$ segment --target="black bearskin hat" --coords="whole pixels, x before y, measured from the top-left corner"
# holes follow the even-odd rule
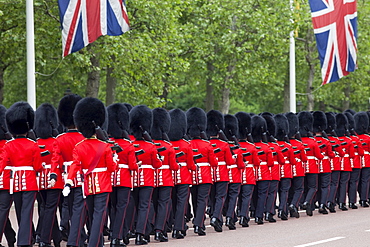
[[[99,99],[90,97],[87,97],[82,99],[76,104],[75,109],[73,113],[74,122],[77,128],[82,134],[85,138],[89,138],[96,134],[95,128],[103,125],[106,119],[106,109],[103,103]]]
[[[352,109],[348,109],[343,112],[345,113],[350,113],[351,115],[355,115],[356,113],[357,112]]]
[[[354,116],[355,125],[355,129],[356,133],[360,135],[361,134],[367,134],[368,132],[369,121],[369,117],[368,117],[367,113],[362,111],[363,112],[357,112]]]
[[[126,107],[128,111],[129,113],[133,107],[130,103],[123,103]]]
[[[238,133],[237,137],[240,139],[246,139],[248,134],[251,132],[251,117],[248,113],[244,112],[239,112],[235,114],[235,115],[238,121]]]
[[[367,115],[368,115],[369,121],[368,132],[370,132],[370,111],[366,111]]]
[[[151,137],[155,140],[162,140],[163,138],[163,133],[167,134],[169,132],[171,123],[171,119],[169,114],[168,111],[163,108],[156,108],[152,110],[153,116],[153,122],[152,127],[150,133]]]
[[[325,132],[330,133],[334,130],[336,129],[336,124],[335,113],[331,112],[326,112],[328,113],[325,113],[327,120],[327,130],[326,128]]]
[[[348,130],[351,130],[355,128],[355,125],[354,114],[349,113],[351,112],[346,111],[345,113],[344,111],[344,115],[347,117],[348,123]]]
[[[238,127],[238,120],[235,116],[230,114],[226,114],[224,117],[225,125],[224,131],[226,136],[230,141],[232,136],[233,136],[237,137],[238,135],[239,130]]]
[[[168,133],[168,138],[169,136],[170,141],[176,141],[181,139],[185,136],[187,128],[187,120],[185,112],[184,112],[180,109],[174,109],[169,111],[169,113],[171,121],[170,129]]]
[[[82,97],[76,94],[72,94],[64,96],[61,100],[60,100],[57,111],[59,120],[62,125],[67,128],[74,128],[75,124],[73,118],[73,112],[78,101],[82,99]]]
[[[286,136],[288,136],[289,132],[289,124],[288,120],[286,116],[282,114],[276,114],[274,117],[276,124],[276,139],[280,141],[284,141]]]
[[[201,132],[202,131],[206,131],[207,122],[207,118],[206,114],[203,109],[197,107],[193,107],[189,109],[188,109],[186,113],[187,121],[187,125],[188,131],[187,131],[190,137],[199,137]]]
[[[7,110],[5,115],[8,129],[13,136],[18,135],[25,134],[31,129],[33,129],[34,123],[34,115],[35,115],[34,111],[30,105],[26,102],[21,101],[15,103]]]
[[[327,119],[325,113],[321,111],[316,111],[312,113],[313,117],[313,131],[314,133],[318,133],[327,129]]]
[[[142,139],[143,137],[143,131],[147,131],[149,133],[151,129],[152,125],[153,117],[152,110],[145,105],[138,105],[134,107],[133,107],[129,113],[130,117],[130,128],[136,140],[137,139]]]
[[[252,130],[251,135],[252,133],[253,140],[255,143],[263,141],[262,140],[262,134],[267,131],[267,126],[266,122],[264,118],[258,115],[254,115],[251,119]]]
[[[224,129],[224,117],[222,113],[216,110],[210,110],[207,114],[207,127],[206,132],[208,137],[213,136],[217,136],[219,131]]]
[[[275,136],[276,134],[276,124],[272,114],[268,112],[265,112],[260,115],[265,119],[267,125],[267,129],[270,135]]]
[[[6,131],[7,133],[8,131],[5,119],[5,114],[7,109],[2,105],[0,105],[0,140],[4,140],[6,139],[5,135]]]
[[[313,117],[311,113],[307,111],[303,111],[298,113],[299,125],[299,131],[302,137],[307,137],[309,136],[308,132],[313,132]]]
[[[130,120],[129,116],[129,112],[127,108],[124,104],[120,103],[114,103],[116,104],[112,104],[107,107],[108,119],[109,119],[107,133],[112,137],[116,139],[123,138],[124,136],[124,131],[128,132],[129,128],[129,124]]]
[[[53,129],[56,129],[58,126],[58,121],[57,112],[55,108],[51,104],[47,103],[43,103],[36,109],[35,116],[35,124],[34,131],[37,137],[43,139],[45,139],[53,136]]]
[[[344,113],[339,113],[337,114],[336,115],[336,122],[337,126],[335,130],[338,136],[340,137],[345,135],[348,125],[348,120]]]
[[[291,112],[286,112],[288,113],[285,113],[286,118],[288,119],[289,127],[288,137],[291,138],[296,135],[296,134],[299,130],[299,122],[298,117],[295,113]]]

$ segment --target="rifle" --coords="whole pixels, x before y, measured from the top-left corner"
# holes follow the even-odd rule
[[[224,132],[223,133],[223,129],[222,131],[216,124],[215,126],[218,130],[218,135],[219,139],[220,139],[227,142],[228,140]]]
[[[245,130],[246,128],[247,136],[247,141],[251,143],[254,143],[252,135],[248,128],[246,126]]]
[[[140,128],[142,132],[142,136],[144,140],[149,142],[153,142],[153,141],[149,134],[146,130],[145,131],[141,125],[138,127]]]
[[[261,127],[262,135],[262,140],[264,143],[268,143],[268,140],[267,135],[263,128],[264,127]]]
[[[198,124],[198,128],[200,131],[200,138],[204,140],[208,140],[208,138],[204,130],[201,129],[199,125]]]
[[[5,129],[3,125],[0,126],[4,133],[5,139],[7,140],[11,140],[12,139],[12,135],[11,134],[8,130]]]
[[[295,138],[300,141],[302,141],[300,131],[299,133],[298,129],[295,135]]]
[[[122,130],[122,137],[125,139],[130,140],[129,134],[128,133],[123,127],[123,125],[121,121],[118,121],[118,124],[119,126]]]
[[[96,137],[100,140],[114,145],[110,147],[113,151],[116,151],[116,154],[124,150],[117,144],[109,140],[107,133],[98,126],[96,125],[95,121],[92,121],[93,124],[95,128]]]
[[[321,129],[321,126],[319,126],[319,129],[321,133],[324,138],[329,140],[327,133],[325,131]]]
[[[59,132],[58,131],[53,124],[51,120],[50,122],[49,122],[52,128],[52,136],[54,137],[58,136]]]

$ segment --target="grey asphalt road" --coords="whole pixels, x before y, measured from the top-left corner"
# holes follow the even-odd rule
[[[353,246],[360,247],[366,247],[370,246],[370,208],[360,208],[355,210],[351,209],[345,212],[339,210],[336,214],[320,215],[316,210],[313,217],[306,216],[302,211],[300,219],[291,218],[287,221],[281,221],[280,219],[275,223],[266,223],[263,225],[257,225],[251,220],[249,228],[243,228],[238,225],[236,230],[230,231],[225,225],[222,233],[215,232],[213,228],[208,225],[206,230],[207,236],[197,236],[190,227],[185,239],[177,240],[170,237],[168,243],[159,243],[153,240],[153,236],[148,246],[179,247],[184,247],[189,246],[193,247],[234,246],[272,247],[304,247],[308,246],[349,247]],[[15,213],[13,208],[10,214],[12,224],[16,227]],[[134,239],[131,239],[130,245],[134,246]],[[6,246],[4,238],[2,244]],[[109,246],[108,240],[105,246]],[[205,222],[208,224],[209,219]],[[33,216],[37,217],[37,213]],[[64,242],[62,246],[66,246]]]

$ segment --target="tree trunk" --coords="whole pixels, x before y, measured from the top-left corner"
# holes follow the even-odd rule
[[[4,73],[5,69],[2,67],[0,67],[0,103],[1,105],[4,99],[4,84],[5,86],[4,79]]]
[[[230,105],[229,94],[230,96],[230,89],[226,87],[226,85],[225,84],[222,90],[222,94],[220,108],[221,113],[226,114],[228,114]]]
[[[350,108],[350,100],[351,88],[349,83],[346,83],[346,87],[344,88],[345,100],[343,102],[343,109],[345,110]]]
[[[314,96],[312,92],[314,88],[313,87],[313,83],[315,72],[315,63],[317,60],[316,56],[317,52],[316,50],[316,46],[314,42],[315,37],[313,32],[310,28],[307,32],[306,41],[305,45],[307,51],[306,60],[308,64],[309,68],[309,75],[308,77],[306,90],[307,96],[307,111],[312,111],[314,108]]]
[[[210,110],[214,109],[214,89],[212,84],[213,82],[212,78],[212,74],[214,70],[214,67],[212,63],[208,61],[207,65],[208,75],[206,79],[206,100],[205,104],[206,112],[210,111]]]
[[[91,70],[92,71],[88,72],[88,76],[86,88],[86,97],[93,97],[97,98],[98,97],[100,82],[100,68],[99,70],[100,63],[98,54],[94,53],[93,50],[93,44],[90,44],[87,48],[91,55],[90,59],[91,63]]]
[[[314,107],[314,97],[312,93],[313,89],[312,84],[313,86],[314,73],[315,73],[313,64],[311,63],[309,66],[309,76],[308,78],[306,91],[307,95],[307,111],[312,111]]]
[[[113,67],[110,65],[107,66],[106,83],[106,104],[107,106],[114,103],[115,102],[115,98],[116,92],[115,94],[117,80],[113,75],[114,71],[114,67]],[[111,56],[112,64],[115,64],[115,56],[113,55]]]

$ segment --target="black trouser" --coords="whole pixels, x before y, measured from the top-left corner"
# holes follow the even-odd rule
[[[305,177],[304,176],[300,176],[298,177],[293,177],[292,181],[292,185],[290,191],[290,195],[289,204],[293,204],[294,206],[298,208],[300,201],[304,191],[304,181]]]
[[[88,212],[93,212],[89,219],[90,222],[88,247],[100,247],[104,246],[103,230],[105,222],[107,209],[108,207],[109,193],[105,192],[100,194],[90,195],[86,197],[88,208]]]
[[[278,209],[286,213],[286,214],[288,213],[287,206],[288,196],[291,185],[292,179],[290,178],[281,178],[279,185],[279,207]]]
[[[229,183],[228,186],[228,191],[227,204],[226,217],[231,217],[233,220],[235,217],[235,210],[237,202],[238,197],[240,192],[241,184],[239,183]]]
[[[239,214],[238,216],[243,216],[247,218],[249,218],[249,209],[251,202],[253,193],[255,186],[256,185],[248,184],[244,184],[246,185],[241,185],[240,197],[239,197],[241,200]]]
[[[265,209],[265,213],[266,212],[270,213],[274,215],[275,213],[275,209],[276,197],[278,189],[279,181],[277,180],[272,180],[270,183],[269,187],[268,192]]]
[[[181,185],[176,185],[174,188],[176,196],[176,204],[174,205],[175,209],[174,214],[174,230],[185,230],[185,215],[187,211],[187,209],[189,198],[190,191],[189,186],[188,184],[179,184]]]
[[[348,194],[349,202],[352,203],[356,203],[357,193],[358,186],[360,175],[361,168],[353,168],[351,173],[348,185]]]
[[[146,232],[146,225],[147,225],[150,208],[151,198],[152,200],[153,187],[149,186],[145,186],[145,187],[134,188],[133,193],[134,198],[136,207],[137,216],[136,229],[136,233],[143,234],[147,233]]]
[[[257,199],[255,215],[257,217],[262,218],[265,211],[266,204],[268,193],[269,186],[271,181],[269,180],[265,180],[261,181],[257,181],[256,183],[257,193]]]
[[[362,201],[366,201],[369,197],[370,199],[369,192],[370,172],[370,167],[363,167],[361,170],[359,188],[358,188],[361,202]]]
[[[85,239],[86,234],[84,228],[86,221],[86,202],[83,197],[82,188],[77,186],[76,188],[72,188],[69,197],[68,205],[71,207],[70,217],[70,228],[67,245],[78,246],[83,246]]]
[[[340,177],[338,189],[338,203],[344,203],[346,202],[346,198],[348,187],[348,183],[350,176],[350,171],[341,171],[340,173]]]
[[[319,174],[320,188],[320,197],[318,198],[319,204],[323,204],[326,205],[326,204],[328,201],[330,191],[331,177],[331,173],[321,173]]]
[[[193,222],[195,226],[204,227],[204,219],[205,211],[207,206],[208,198],[211,186],[211,184],[207,183],[205,184],[193,185],[191,188],[192,202],[194,213],[194,218]]]
[[[307,202],[311,204],[312,206],[313,200],[313,199],[318,189],[318,174],[316,173],[307,173],[305,177],[306,178],[307,186],[307,192],[305,198],[305,202]]]
[[[221,224],[223,221],[222,212],[225,201],[227,196],[228,182],[224,181],[222,182],[217,182],[213,185],[215,190],[214,207],[212,215],[212,217],[214,217],[220,220]]]
[[[38,200],[42,203],[39,205],[40,209],[39,222],[37,228],[40,235],[40,242],[50,244],[53,236],[54,243],[58,243],[61,242],[61,238],[60,234],[57,220],[56,215],[57,205],[58,207],[61,191],[61,189],[50,189],[46,190],[40,190],[39,194],[41,200]]]
[[[131,188],[127,187],[113,187],[113,190],[110,197],[111,204],[110,217],[111,226],[110,226],[112,233],[112,239],[123,239],[127,234],[128,229],[124,226],[124,222],[126,215],[126,211],[129,203],[131,192]]]
[[[17,245],[31,245],[33,236],[33,214],[34,204],[36,197],[37,191],[23,191],[21,192],[17,192],[13,194],[18,224]]]
[[[0,190],[0,243],[1,243],[3,232],[6,237],[9,244],[10,243],[15,243],[15,233],[11,226],[11,224],[8,217],[9,215],[9,211],[13,201],[12,197],[9,192],[8,190]]]
[[[164,186],[162,187],[158,187],[154,189],[153,196],[153,200],[155,211],[155,218],[154,229],[157,230],[164,231],[166,223],[170,209],[169,207],[169,203],[171,199],[171,195],[172,187],[170,186]]]
[[[70,195],[67,196],[62,198],[61,208],[61,212],[60,227],[61,227],[69,231],[70,226],[69,222],[72,211],[73,198],[72,191],[71,191]],[[70,204],[69,202],[70,200]],[[69,206],[70,205],[72,206]]]
[[[338,189],[339,182],[340,176],[341,171],[332,171],[331,176],[331,180],[329,194],[328,199],[327,201],[335,204],[336,202],[336,197]]]

